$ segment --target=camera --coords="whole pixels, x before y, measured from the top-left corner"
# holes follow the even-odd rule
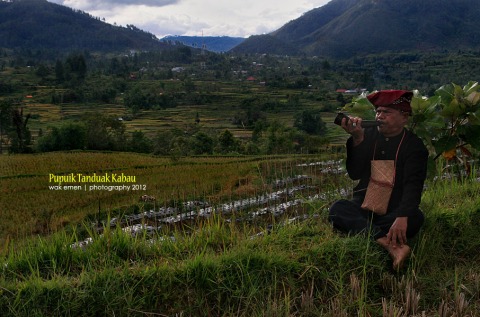
[[[362,120],[362,122],[361,127],[364,128],[378,126],[382,124],[380,121],[372,120]],[[339,112],[335,118],[334,121],[335,124],[340,126],[343,118],[345,118],[347,122],[350,119],[349,116],[348,116],[342,112]]]

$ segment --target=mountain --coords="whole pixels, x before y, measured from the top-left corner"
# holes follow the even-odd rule
[[[179,42],[186,46],[190,46],[196,48],[202,48],[205,44],[205,49],[209,51],[216,52],[225,52],[230,50],[245,40],[245,38],[238,37],[218,36],[171,36],[167,36],[163,38],[162,37],[161,41],[170,42]]]
[[[475,49],[480,48],[480,1],[475,0],[333,0],[323,6],[312,10],[300,17],[287,23],[279,29],[269,34],[249,38],[233,49],[232,52],[250,53],[257,52],[276,54],[284,54],[284,48],[289,46],[295,48],[289,53],[294,55],[300,52],[304,54],[344,58],[373,53],[380,53],[390,51],[409,51]],[[272,41],[272,37],[277,40],[277,45],[269,45]],[[262,41],[262,37],[269,40]]]
[[[78,50],[103,51],[148,50],[165,48],[170,45],[162,42],[153,35],[139,29],[132,25],[126,27],[114,26],[104,22],[84,12],[41,0],[14,0],[8,2],[0,1],[0,48],[45,49],[64,51]]]
[[[265,35],[260,35],[252,36],[235,47],[230,52],[254,53],[258,54],[269,53],[273,53],[279,55],[297,55],[302,52],[294,45],[287,41],[282,40],[272,35],[269,34]]]

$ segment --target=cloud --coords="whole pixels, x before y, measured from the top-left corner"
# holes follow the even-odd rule
[[[107,23],[125,26],[128,24],[132,24],[161,38],[167,35],[216,36],[228,36],[245,37],[272,32],[291,20],[299,17],[304,13],[316,7],[326,4],[329,0],[216,0],[106,0],[102,1],[94,0],[48,0],[50,1],[87,12],[93,16],[104,19]]]
[[[52,2],[73,8],[87,11],[92,10],[107,10],[108,8],[126,6],[138,6],[142,5],[152,7],[162,7],[179,3],[182,0],[104,0],[100,1],[88,0],[49,0]]]

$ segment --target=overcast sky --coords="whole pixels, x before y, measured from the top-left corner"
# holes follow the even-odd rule
[[[109,23],[124,26],[132,24],[161,38],[167,35],[180,35],[201,36],[203,31],[203,36],[224,36],[245,37],[267,33],[277,29],[289,21],[297,18],[309,10],[325,5],[331,0],[100,0],[48,0],[48,1],[84,11]]]

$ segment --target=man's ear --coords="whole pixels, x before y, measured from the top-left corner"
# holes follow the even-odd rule
[[[401,113],[405,122],[408,122],[409,121],[409,117],[411,115],[407,112],[405,112],[401,111]]]

